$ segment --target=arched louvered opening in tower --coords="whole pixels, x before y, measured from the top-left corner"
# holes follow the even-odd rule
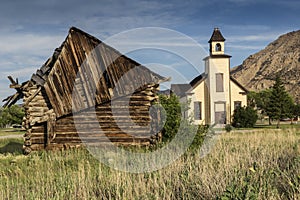
[[[215,51],[222,51],[222,48],[220,43],[217,43],[215,46]]]

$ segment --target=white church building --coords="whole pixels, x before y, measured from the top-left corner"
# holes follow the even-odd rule
[[[184,116],[189,116],[193,118],[195,124],[230,124],[231,122],[234,109],[238,106],[247,106],[247,95],[246,97],[247,90],[232,77],[230,75],[230,60],[231,56],[225,54],[225,39],[218,28],[215,28],[211,37],[208,42],[210,46],[209,55],[203,59],[205,63],[205,72],[195,78],[188,84],[171,84],[171,91],[179,96],[181,102],[190,102],[190,108]]]

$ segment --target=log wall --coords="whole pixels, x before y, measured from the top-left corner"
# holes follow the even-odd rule
[[[28,129],[25,138],[24,148],[27,153],[31,151],[46,149],[57,149],[75,147],[81,146],[83,142],[93,145],[98,145],[102,143],[107,142],[107,138],[116,145],[149,145],[157,142],[161,136],[157,131],[159,117],[159,113],[154,112],[150,114],[149,109],[158,99],[156,93],[158,89],[158,85],[150,85],[141,91],[128,96],[116,99],[111,102],[107,102],[97,106],[93,109],[87,109],[83,111],[56,119],[53,110],[49,107],[48,99],[41,96],[44,92],[39,92],[37,96],[32,100],[26,109],[27,113],[25,122]],[[42,121],[38,114],[36,118],[31,118],[37,110],[41,111],[48,116],[46,121]],[[30,125],[30,120],[39,120],[35,124]],[[36,109],[32,109],[31,105],[38,105]],[[34,91],[34,85],[31,90]]]
[[[28,85],[24,91],[24,99],[23,97],[24,105],[25,115],[23,119],[23,126],[27,130],[24,136],[24,146],[23,146],[25,153],[31,153],[33,141],[32,138],[37,137],[45,138],[45,134],[47,133],[45,124],[50,120],[48,119],[55,116],[55,115],[45,92],[41,87],[36,85],[29,81]]]

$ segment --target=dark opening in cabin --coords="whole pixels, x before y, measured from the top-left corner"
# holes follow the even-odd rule
[[[105,70],[103,74],[103,76],[107,85],[108,88],[112,88],[112,86],[109,76],[107,72],[107,70]]]

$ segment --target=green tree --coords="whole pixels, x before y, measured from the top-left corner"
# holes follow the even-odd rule
[[[168,142],[174,138],[177,133],[184,137],[188,133],[194,132],[196,133],[194,138],[188,149],[191,152],[196,152],[201,146],[203,142],[208,130],[208,126],[202,125],[192,125],[193,120],[188,117],[186,118],[182,117],[182,112],[188,111],[189,107],[190,101],[184,103],[180,103],[179,97],[174,94],[169,95],[171,96],[161,95],[159,97],[160,105],[164,108],[161,111],[161,119],[163,127],[162,134],[163,138],[162,138],[164,142]]]
[[[277,76],[275,80],[275,82],[271,89],[270,99],[269,100],[266,107],[266,112],[270,119],[277,120],[277,128],[279,128],[280,120],[281,119],[289,117],[292,117],[293,113],[294,102],[292,97],[288,94],[284,87],[283,83],[279,76]]]
[[[267,89],[257,92],[252,91],[248,93],[247,98],[248,102],[248,106],[255,108],[259,111],[260,111],[261,117],[263,117],[267,115],[267,107],[269,103],[271,95],[271,89]],[[271,124],[271,120],[269,120],[269,124]]]
[[[249,91],[249,93],[247,95],[247,105],[252,107],[254,107],[252,108],[257,107],[258,95],[260,93],[258,93],[254,91]]]
[[[248,107],[239,107],[236,109],[234,111],[232,125],[233,126],[237,128],[250,128],[254,127],[255,124],[258,118],[257,113],[257,111],[252,107],[250,106],[246,106]]]
[[[256,92],[252,91],[248,93],[247,97],[248,101],[248,106],[255,107],[259,110],[260,110],[264,113],[266,113],[266,109],[269,101],[270,99],[271,94],[271,90],[270,89],[266,89],[259,92]]]
[[[1,107],[0,110],[0,126],[1,128],[14,124],[21,124],[24,116],[25,115],[24,112],[23,108],[17,105],[14,105],[8,108],[5,108]]]
[[[295,104],[293,109],[293,113],[294,117],[299,117],[300,115],[300,104]]]
[[[181,119],[181,105],[179,101],[179,97],[174,94],[169,95],[171,96],[161,95],[160,94],[159,99],[161,106],[162,104],[163,109],[161,109],[161,120],[163,124],[164,122],[163,135],[163,140],[166,141],[172,139],[176,134],[180,125]]]

